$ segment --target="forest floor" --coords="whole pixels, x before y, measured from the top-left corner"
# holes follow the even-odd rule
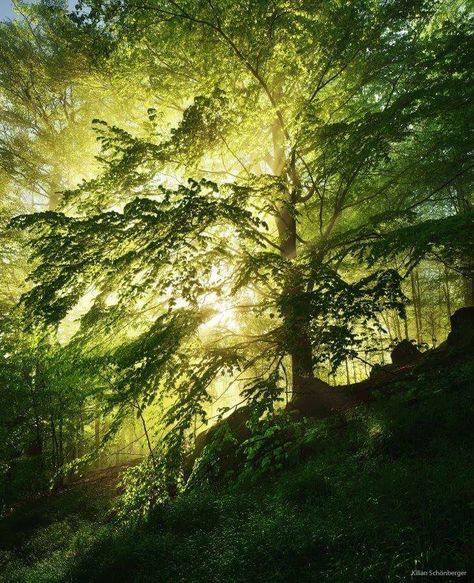
[[[110,471],[90,477],[59,494],[25,504],[0,523],[0,581],[7,583],[200,582],[323,582],[350,583],[412,580],[413,571],[437,571],[467,572],[466,576],[414,577],[415,581],[460,581],[472,574],[474,533],[473,529],[474,439],[473,409],[474,365],[472,361],[443,370],[426,371],[371,404],[325,420],[299,422],[299,447],[284,446],[278,458],[246,468],[239,476],[217,484],[198,487],[154,509],[145,522],[138,525],[118,523],[111,512],[116,500],[117,472]]]
[[[117,497],[120,474],[127,465],[90,471],[83,477],[72,482],[60,491],[21,503],[6,517],[0,521],[0,552],[9,551],[20,548],[39,530],[48,528],[52,524],[65,520],[81,520],[104,521],[112,510],[114,501]]]

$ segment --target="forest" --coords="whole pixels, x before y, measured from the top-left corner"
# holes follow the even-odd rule
[[[462,0],[81,0],[11,0],[13,16],[0,19],[0,581],[5,583],[128,582],[186,583],[468,581],[474,572],[474,390],[474,15],[472,3]]]

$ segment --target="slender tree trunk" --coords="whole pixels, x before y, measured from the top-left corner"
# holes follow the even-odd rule
[[[349,386],[350,382],[350,376],[349,371],[348,360],[346,356],[345,362],[346,376],[347,383]]]
[[[397,339],[399,342],[402,338],[402,335],[399,316],[396,310],[394,310],[393,313],[393,321],[396,332]]]
[[[53,469],[55,470],[57,465],[56,458],[56,445],[55,428],[54,419],[52,415],[51,414],[50,419],[51,436],[52,454],[52,461]]]
[[[52,462],[53,468],[55,475],[55,479],[54,483],[53,488],[56,492],[60,486],[58,479],[58,474],[60,467],[60,456],[58,439],[57,432],[56,423],[53,415],[51,415],[50,418],[51,433],[52,449]]]
[[[378,333],[379,339],[379,346],[381,357],[381,361],[383,366],[385,363],[385,353],[383,339],[381,331],[379,329],[379,335]]]
[[[31,399],[35,426],[36,442],[34,445],[34,449],[41,458],[41,464],[43,467],[43,439],[41,425],[41,420],[40,409],[37,397],[41,384],[39,374],[39,368],[35,367],[31,375],[27,373],[24,374],[25,379],[25,383],[30,389]]]
[[[474,306],[474,256],[469,256],[465,258],[464,265],[466,274],[463,277],[463,302],[465,307]],[[462,183],[454,185],[454,193],[456,198],[457,210],[458,214],[468,212],[472,209],[472,205],[469,199],[469,194]]]
[[[424,339],[423,338],[423,333],[422,310],[421,299],[422,295],[421,292],[421,288],[418,269],[417,268],[415,276],[417,296],[417,306],[418,316],[420,335],[420,343],[423,343]]]
[[[146,423],[143,415],[141,409],[139,409],[139,413],[147,443],[148,448],[150,456],[152,460],[153,465],[156,469],[156,462],[152,445],[149,435]]]
[[[357,375],[356,366],[354,360],[352,361],[353,375],[354,379],[354,383],[357,383]]]
[[[467,269],[468,275],[463,277],[464,305],[467,307],[474,306],[474,258],[468,258],[466,262]]]
[[[97,415],[94,421],[94,444],[95,452],[98,453],[100,448],[100,417],[98,416]]]
[[[450,323],[450,318],[452,313],[451,298],[450,288],[449,284],[448,271],[446,265],[444,268],[444,291],[445,299],[447,314],[448,322],[448,326]]]
[[[411,287],[414,317],[416,330],[416,336],[418,344],[421,344],[421,334],[419,318],[418,314],[417,299],[417,293],[415,277],[413,271],[411,271],[410,276]]]
[[[64,461],[65,463],[64,454],[63,429],[63,421],[62,412],[60,414],[58,425],[58,474],[56,482],[56,488],[59,489],[63,487],[64,483]]]
[[[81,458],[84,454],[84,411],[82,406],[79,419],[77,437],[77,456]]]
[[[381,316],[384,323],[387,329],[388,334],[391,341],[393,340],[393,336],[392,331],[390,326],[389,315],[387,314],[383,314],[382,312]]]

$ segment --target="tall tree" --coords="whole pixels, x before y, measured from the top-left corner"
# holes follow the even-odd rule
[[[204,402],[210,401],[209,386],[219,373],[254,373],[242,392],[260,414],[279,394],[287,355],[291,358],[293,392],[318,384],[313,378],[315,362],[343,363],[347,355],[356,355],[365,337],[378,331],[379,314],[388,308],[403,311],[399,273],[375,262],[393,255],[389,247],[409,222],[423,219],[424,206],[461,179],[468,181],[472,168],[455,111],[468,105],[469,25],[461,9],[448,11],[444,2],[310,2],[248,1],[237,5],[226,2],[109,0],[85,3],[78,21],[84,31],[95,27],[106,33],[118,75],[140,80],[157,94],[145,125],[134,133],[96,119],[103,150],[104,172],[66,195],[62,211],[17,220],[34,231],[35,256],[40,262],[32,277],[37,283],[23,303],[46,323],[58,324],[87,293],[94,296],[72,345],[77,351],[94,350],[95,370],[112,376],[115,404],[145,406],[158,398],[169,406],[165,418],[179,447],[196,414],[205,418]],[[352,256],[369,257],[370,271],[359,269]],[[217,312],[219,334],[203,338]],[[410,177],[421,172],[432,173],[427,183]],[[455,119],[451,135],[445,132],[444,119]],[[240,315],[237,324],[224,315],[229,311]],[[435,250],[430,239],[416,248]],[[453,231],[445,227],[449,247]]]
[[[201,119],[202,127],[191,126],[195,118],[189,115],[180,135],[181,156],[172,162],[184,173],[212,178],[217,170],[226,181],[235,173],[244,181],[250,173],[255,183],[266,184],[260,191],[262,209],[274,217],[277,245],[284,259],[292,259],[312,246],[314,262],[323,264],[327,251],[326,240],[349,223],[366,222],[375,211],[417,204],[426,197],[426,182],[421,193],[406,189],[402,179],[416,160],[400,159],[398,152],[412,144],[417,159],[439,160],[444,144],[438,116],[447,114],[456,120],[451,139],[459,140],[459,110],[470,102],[465,86],[469,52],[469,34],[461,6],[458,13],[445,3],[420,2],[339,4],[335,2],[313,3],[245,2],[236,7],[225,2],[112,2],[95,2],[88,20],[110,23],[115,33],[123,36],[130,65],[140,64],[142,74],[173,109],[199,95],[210,96],[217,86],[223,97],[212,101],[213,117]],[[286,314],[295,384],[300,377],[312,377],[312,348],[308,319],[291,311]],[[449,185],[468,171],[466,156],[468,149],[458,143],[445,163],[444,174],[436,173],[433,189]],[[200,167],[204,157],[213,161],[210,173]],[[297,296],[305,287],[295,279],[292,290]],[[386,194],[390,189],[398,199],[394,202]],[[215,157],[225,158],[225,164],[216,163]],[[186,145],[183,131],[189,129]]]

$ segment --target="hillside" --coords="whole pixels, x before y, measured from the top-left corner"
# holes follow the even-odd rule
[[[470,571],[473,560],[472,492],[474,427],[472,423],[473,387],[473,364],[471,360],[448,369],[428,371],[395,387],[391,396],[382,395],[369,406],[361,406],[326,420],[293,422],[290,431],[274,432],[268,439],[271,454],[256,457],[236,480],[203,485],[155,508],[144,525],[119,524],[108,511],[116,482],[106,478],[68,490],[60,503],[53,497],[37,502],[6,519],[2,527],[1,582],[113,582],[330,581],[407,581],[413,569]],[[55,515],[55,506],[64,509]],[[4,539],[5,528],[12,530]],[[27,516],[36,526],[30,528]]]

